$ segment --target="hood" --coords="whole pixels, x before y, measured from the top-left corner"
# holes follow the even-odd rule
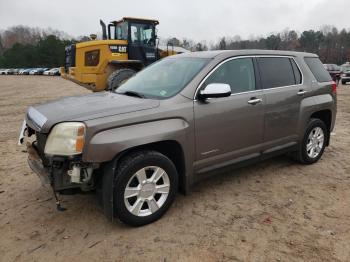
[[[100,92],[98,93],[94,93],[87,95],[68,97],[33,107],[29,108],[26,115],[26,121],[29,126],[35,130],[46,134],[51,128],[51,127],[57,123],[67,121],[82,121],[114,115],[127,113],[154,108],[159,106],[159,100],[144,99],[108,92]]]

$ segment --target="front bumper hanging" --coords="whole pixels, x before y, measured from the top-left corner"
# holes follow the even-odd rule
[[[43,186],[52,184],[51,183],[50,179],[49,170],[45,168],[35,146],[29,142],[27,142],[26,145],[28,154],[28,158],[27,160],[29,165],[32,170],[39,178]]]

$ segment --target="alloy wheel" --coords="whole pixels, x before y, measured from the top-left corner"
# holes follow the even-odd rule
[[[312,129],[308,137],[306,147],[307,154],[310,158],[314,158],[318,157],[318,156],[322,150],[324,142],[324,133],[321,127],[316,127]]]
[[[156,166],[147,166],[137,171],[129,180],[126,186],[124,193],[124,202],[126,207],[129,212],[136,216],[141,217],[148,216],[153,214],[159,210],[164,204],[169,195],[170,187],[170,182],[168,174],[161,168]]]

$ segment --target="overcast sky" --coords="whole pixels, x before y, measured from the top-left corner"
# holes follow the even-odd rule
[[[287,28],[296,30],[300,32],[310,29],[318,29],[323,25],[330,24],[340,28],[350,29],[350,0],[186,0],[101,0],[0,0],[0,29],[5,29],[10,26],[22,24],[34,27],[58,29],[64,31],[72,36],[88,35],[92,33],[100,33],[99,19],[102,18],[106,22],[118,19],[124,16],[132,16],[158,19],[160,22],[158,35],[163,38],[171,36],[190,38],[196,40],[216,40],[222,36],[230,36],[239,35],[243,38],[249,38],[253,36],[265,36],[271,33],[279,32]]]

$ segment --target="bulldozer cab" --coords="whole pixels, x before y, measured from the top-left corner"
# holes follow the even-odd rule
[[[156,40],[156,26],[160,23],[156,20],[145,19],[135,18],[126,17],[121,20],[117,21],[113,21],[108,24],[107,32],[102,20],[101,23],[103,30],[103,39],[118,40],[127,40],[128,45],[123,51],[128,54],[128,59],[131,60],[140,61],[146,66],[154,62],[158,59],[157,55]],[[122,50],[116,50],[119,52]]]

